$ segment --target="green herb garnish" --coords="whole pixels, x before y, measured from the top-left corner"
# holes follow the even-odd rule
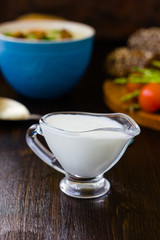
[[[140,90],[136,90],[132,92],[125,95],[121,97],[121,100],[122,102],[130,100],[138,96],[140,92]]]
[[[126,84],[127,82],[132,83],[144,83],[142,84],[149,83],[160,83],[160,70],[156,69],[148,68],[139,68],[135,67],[133,70],[132,74],[131,72],[127,77],[116,78],[114,81],[115,83],[120,84]],[[155,61],[154,64],[156,64],[160,66],[160,61]]]

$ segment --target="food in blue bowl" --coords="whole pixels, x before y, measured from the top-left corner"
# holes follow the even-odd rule
[[[63,20],[32,20],[28,21],[22,20],[24,21],[15,21],[3,23],[0,26],[0,64],[2,73],[9,84],[19,93],[25,96],[33,98],[54,98],[62,95],[66,93],[74,87],[82,77],[89,63],[93,47],[93,43],[95,32],[93,28],[85,24]]]

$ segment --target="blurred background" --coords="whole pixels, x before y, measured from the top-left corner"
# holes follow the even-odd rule
[[[160,0],[111,0],[109,1],[103,0],[27,0],[6,0],[1,1],[0,14],[0,23],[14,20],[22,16],[25,16],[29,14],[42,14],[61,17],[68,20],[82,22],[90,25],[96,29],[96,36],[94,49],[91,61],[86,73],[83,77],[80,82],[69,95],[69,99],[61,103],[56,108],[56,101],[54,107],[51,103],[51,110],[67,110],[65,109],[75,110],[105,112],[106,108],[104,110],[104,102],[103,98],[102,85],[107,76],[106,77],[105,61],[107,54],[117,47],[126,45],[126,41],[130,34],[140,28],[155,26],[160,26]],[[18,99],[24,101],[25,105],[28,106],[31,112],[35,111],[35,105],[38,112],[42,112],[41,106],[37,107],[36,102],[34,107],[32,100],[28,101],[22,98],[22,96],[17,96],[17,93],[5,83],[3,90],[0,89],[0,96],[6,96]],[[64,102],[65,102],[66,106],[64,106]]]
[[[97,39],[104,40],[104,39],[111,40],[119,40],[126,39],[128,35],[137,29],[142,27],[159,26],[160,24],[160,0],[113,0],[109,1],[103,0],[80,0],[82,1],[74,0],[10,0],[1,1],[0,16],[0,22],[8,21],[17,18],[22,15],[32,13],[36,13],[49,14],[59,16],[73,21],[77,21],[89,24],[95,28],[97,32]]]

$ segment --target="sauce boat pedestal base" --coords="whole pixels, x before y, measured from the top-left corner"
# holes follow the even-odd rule
[[[109,192],[110,188],[110,184],[108,180],[103,177],[103,175],[100,175],[96,177],[92,178],[80,178],[72,176],[68,174],[66,174],[66,177],[62,179],[60,183],[60,187],[61,191],[68,195],[72,197],[79,198],[83,199],[81,198],[87,199],[100,197],[104,195]]]

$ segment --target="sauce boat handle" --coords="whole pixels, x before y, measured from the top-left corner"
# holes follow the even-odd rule
[[[44,147],[42,143],[38,140],[37,135],[38,134],[43,136],[41,129],[39,124],[34,124],[27,130],[26,135],[26,141],[28,145],[37,156],[50,166],[55,169],[64,174],[66,173],[54,156],[48,149]]]

